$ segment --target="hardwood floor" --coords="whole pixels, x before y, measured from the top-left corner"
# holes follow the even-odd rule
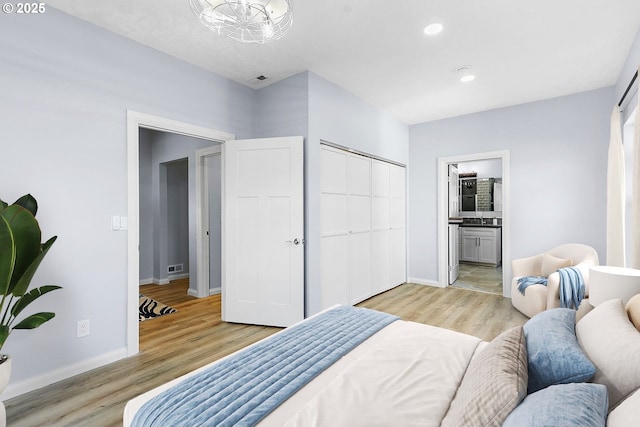
[[[140,353],[131,357],[6,401],[8,425],[12,427],[57,426],[121,426],[124,407],[128,400],[150,389],[235,351],[276,332],[278,328],[226,323],[220,320],[220,295],[199,299],[186,295],[187,280],[165,286],[149,285],[141,288],[141,293],[177,309],[176,313],[145,321],[140,323]],[[447,328],[474,335],[489,340],[510,327],[522,324],[528,319],[511,307],[510,300],[494,295],[451,288],[443,289],[411,284],[405,284],[370,299],[358,305],[398,315],[404,319]]]

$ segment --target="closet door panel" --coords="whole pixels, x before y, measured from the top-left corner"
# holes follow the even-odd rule
[[[349,275],[348,268],[348,235],[341,235],[339,236],[327,236],[322,238],[321,245],[321,308],[324,309],[336,304],[349,304],[349,286],[348,279]]]
[[[372,293],[376,294],[387,290],[391,287],[390,250],[390,230],[386,229],[372,232],[372,289]]]
[[[332,193],[347,194],[347,161],[348,155],[346,152],[342,152],[327,148],[322,148],[321,153],[321,192],[326,193]]]
[[[349,287],[350,303],[355,304],[364,300],[372,295],[371,290],[371,232],[364,232],[362,233],[353,233],[349,235],[348,253]]]
[[[405,178],[406,172],[405,168],[400,166],[394,165],[390,165],[390,196],[394,198],[400,198],[405,199],[405,193],[406,183]]]
[[[348,158],[347,173],[347,179],[348,193],[354,195],[369,196],[371,195],[370,186],[371,174],[370,176],[371,166],[371,160],[362,156],[350,154]]]
[[[372,160],[372,195],[375,197],[389,197],[390,193],[390,164],[388,163],[377,160]]]
[[[348,214],[349,230],[352,232],[357,232],[370,231],[371,227],[371,204],[370,197],[365,196],[349,195]]]
[[[347,213],[348,204],[346,195],[338,194],[321,194],[321,225],[322,235],[332,235],[338,233],[348,233],[349,227]]]
[[[406,279],[406,240],[405,229],[394,229],[390,231],[389,247],[390,249],[390,259],[389,264],[390,274],[389,289],[400,284],[405,283]]]
[[[379,230],[384,229],[388,230],[390,226],[390,199],[387,197],[372,197],[372,226],[373,230]]]
[[[390,227],[395,228],[404,228],[406,223],[405,200],[397,198],[391,198],[389,202],[390,204],[390,208],[389,213],[390,217],[389,222]]]

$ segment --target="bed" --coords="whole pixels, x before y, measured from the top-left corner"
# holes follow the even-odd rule
[[[608,301],[595,308],[576,324],[575,311],[567,309],[548,310],[534,317],[522,327],[509,329],[490,342],[454,331],[402,320],[388,314],[349,306],[334,307],[244,349],[132,399],[126,404],[123,420],[124,427],[179,426],[257,426],[261,427],[364,426],[540,426],[544,425],[621,427],[636,425],[640,408],[640,334],[633,321],[640,325],[640,302],[632,299],[625,309],[620,300]]]

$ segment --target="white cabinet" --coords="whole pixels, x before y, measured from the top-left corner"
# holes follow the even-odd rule
[[[406,241],[405,168],[397,165],[323,145],[321,151],[321,307],[325,308],[338,303],[355,304],[406,281]]]
[[[493,264],[497,266],[501,263],[501,228],[493,227],[460,227],[461,252],[460,257],[460,261],[475,262]]]

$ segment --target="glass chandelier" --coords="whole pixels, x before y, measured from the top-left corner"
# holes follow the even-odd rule
[[[208,27],[221,36],[228,37],[246,43],[265,43],[279,39],[287,33],[292,25],[293,19],[290,0],[189,0],[192,9],[202,24]]]

